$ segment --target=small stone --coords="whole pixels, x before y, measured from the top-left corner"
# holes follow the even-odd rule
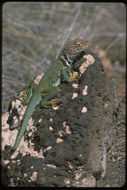
[[[109,183],[108,185],[107,183],[106,187],[110,187]]]

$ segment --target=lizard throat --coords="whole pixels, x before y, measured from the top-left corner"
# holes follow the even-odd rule
[[[60,83],[60,76],[56,81],[52,83],[52,86],[58,86]]]
[[[67,66],[71,67],[72,63],[69,61],[68,60],[64,55],[61,55],[58,60],[58,62],[60,62],[64,65],[62,66]]]

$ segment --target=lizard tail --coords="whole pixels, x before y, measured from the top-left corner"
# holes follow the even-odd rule
[[[35,107],[39,104],[41,100],[41,96],[33,96],[31,99],[30,103],[29,103],[25,113],[23,117],[21,126],[19,131],[17,135],[15,143],[13,147],[13,151],[15,151],[18,147],[23,136],[25,132],[28,122],[34,111]]]

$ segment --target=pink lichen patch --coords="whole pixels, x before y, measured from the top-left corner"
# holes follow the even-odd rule
[[[71,126],[66,125],[66,129],[65,127],[66,134],[71,134],[70,127]]]
[[[52,149],[52,146],[48,146],[45,150],[44,148],[44,152],[45,152]]]
[[[32,132],[33,132],[37,131],[37,127],[33,126],[31,128]]]
[[[41,149],[39,153],[38,152],[34,150],[34,147],[32,143],[31,142],[30,140],[29,144],[30,142],[30,146],[28,149],[28,142],[24,141],[24,137],[23,137],[17,150],[16,150],[12,156],[16,157],[16,154],[18,154],[18,150],[19,148],[20,153],[22,153],[24,157],[26,154],[26,153],[30,153],[31,156],[39,158],[44,158],[43,153],[43,152]],[[14,158],[12,157],[11,157],[12,159]]]
[[[2,124],[3,130],[8,130],[6,129],[10,126],[7,124],[7,120],[9,116],[9,112],[8,112],[4,114],[3,113],[2,120]]]
[[[105,109],[106,108],[110,105],[110,101],[108,100],[107,100],[104,105]]]
[[[82,93],[84,96],[87,95],[88,86],[86,85],[83,90]]]
[[[23,106],[21,111],[18,110],[20,109],[17,109],[19,114],[20,114],[20,115],[19,119],[22,120],[25,112],[27,108],[27,106],[24,106],[24,108]]]
[[[9,116],[9,115],[8,111],[7,113],[3,114],[2,119],[2,149],[4,149],[6,145],[13,146],[14,142],[14,138],[15,140],[18,132],[18,130],[17,129],[10,131],[9,126],[7,123],[7,120]],[[17,134],[16,132],[17,130]]]
[[[16,109],[20,116],[19,119],[21,120],[23,117],[25,110],[26,112],[27,105],[25,106],[21,104],[21,100],[15,99],[17,100],[13,100],[11,103],[11,105],[12,109],[10,111],[10,115],[11,113],[14,108]],[[21,93],[22,93],[22,92],[21,91]]]
[[[53,122],[53,118],[50,118],[50,122]]]
[[[49,167],[56,169],[56,166],[52,164],[46,164],[48,168]]]
[[[16,163],[16,160],[12,160],[12,163]]]
[[[9,113],[7,113],[2,116],[2,148],[3,150],[5,146],[8,145],[13,147],[18,133],[19,129],[17,129],[10,131],[9,126],[7,123],[8,117],[9,117]],[[11,160],[12,159],[16,158],[18,154],[18,149],[23,155],[23,156],[27,154],[25,153],[30,153],[31,156],[34,156],[38,158],[38,157],[40,158],[44,158],[42,151],[41,150],[38,154],[38,152],[34,150],[34,147],[32,143],[31,142],[30,140],[29,144],[30,142],[30,146],[28,149],[28,142],[26,141],[24,141],[24,135],[23,137],[18,148],[17,149],[11,156]],[[33,130],[31,131],[35,131],[36,130],[35,126],[31,126],[33,125],[33,122],[31,118],[29,125],[28,125],[26,130],[31,129]]]
[[[80,153],[79,157],[83,157],[82,153],[81,155]]]
[[[102,179],[105,177],[106,173],[106,166],[105,169],[102,173],[101,175]]]
[[[53,131],[53,127],[51,125],[49,128],[50,131]]]
[[[24,177],[27,177],[27,173],[24,173]]]
[[[42,121],[42,119],[38,119],[40,120],[37,122],[41,123]]]
[[[33,124],[34,121],[33,121],[32,117],[31,117],[28,123],[27,128],[28,132],[30,129],[29,135],[28,133],[29,137],[32,136],[33,132],[35,132],[37,129]]]
[[[16,125],[17,122],[18,124],[18,120],[16,116],[14,116],[13,119]]]
[[[66,127],[66,121],[63,122],[63,127]]]
[[[11,159],[15,159],[17,157],[18,153],[17,149],[13,154],[12,156],[11,154]]]
[[[17,99],[15,101],[14,99],[11,103],[12,109],[13,111],[13,108],[19,108],[19,106],[21,103],[21,101]],[[20,110],[22,109],[21,107]]]
[[[42,78],[44,74],[43,72],[42,74],[38,75],[35,79],[35,81],[34,79],[35,84],[39,84],[39,83]]]
[[[84,106],[81,111],[82,113],[86,113],[87,112],[87,108]]]
[[[89,176],[85,178],[84,177],[81,181],[81,183],[80,187],[95,187],[96,183],[96,182],[95,178],[91,175],[92,176]]]
[[[33,127],[33,121],[32,116],[29,120],[27,129],[29,126],[31,128],[32,125]]]
[[[70,184],[70,179],[66,178],[65,177],[64,182],[66,185]]]
[[[41,148],[40,151],[38,154],[38,158],[43,158],[44,160],[43,151]]]
[[[78,173],[80,172],[76,173],[75,174],[75,180],[77,180],[81,177],[82,173]]]
[[[58,110],[60,108],[57,106],[53,106],[51,107],[55,110]]]
[[[56,141],[56,143],[60,143],[64,141],[60,138],[57,138]]]
[[[110,184],[107,184],[106,187],[111,187]]]
[[[59,131],[58,134],[61,138],[63,136],[62,131]]]
[[[73,82],[72,87],[77,88],[78,88],[78,84],[74,83]]]
[[[78,93],[73,93],[72,98],[73,99],[77,97],[78,97]]]
[[[46,150],[48,150],[52,149],[52,146],[48,146]]]
[[[4,164],[7,165],[9,162],[9,160],[4,160]]]
[[[70,162],[68,162],[70,170],[71,169],[73,168]]]
[[[20,100],[16,99],[17,100],[13,100],[11,103],[11,105],[12,109],[11,109],[9,114],[11,114],[14,108],[15,109],[16,109],[19,114],[20,115],[19,120],[22,120],[24,113],[27,107],[28,106],[24,106],[22,105]],[[14,126],[16,124],[17,122],[17,121],[16,117],[13,117]]]
[[[95,60],[93,56],[91,55],[84,55],[83,57],[87,60],[80,66],[79,70],[80,72],[80,76],[86,71],[87,67],[95,62]]]
[[[91,55],[85,55],[82,57],[86,58],[89,63],[89,65],[94,63],[95,61],[94,57]]]
[[[37,176],[37,172],[33,172],[32,176],[30,177],[31,181],[36,181]]]
[[[34,132],[29,132],[28,136],[31,137],[33,133]]]
[[[66,134],[71,134],[70,128],[69,124],[68,126],[66,122],[67,121],[63,122],[63,127],[65,128]]]
[[[17,163],[18,165],[21,164],[21,160],[17,160]]]

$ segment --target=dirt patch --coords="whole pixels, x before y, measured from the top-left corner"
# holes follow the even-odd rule
[[[125,96],[125,84],[126,86],[125,79],[125,70],[122,69],[122,65],[120,68],[120,65],[115,67],[110,65],[110,69],[108,66],[105,70],[108,79],[114,78],[116,82],[116,92],[118,103],[120,105],[117,122],[115,126],[116,132],[116,141],[114,145],[112,145],[107,155],[107,170],[105,178],[98,181],[97,184],[98,187],[120,187],[124,185],[125,183],[125,108],[126,110],[125,104],[126,102],[124,98]]]

